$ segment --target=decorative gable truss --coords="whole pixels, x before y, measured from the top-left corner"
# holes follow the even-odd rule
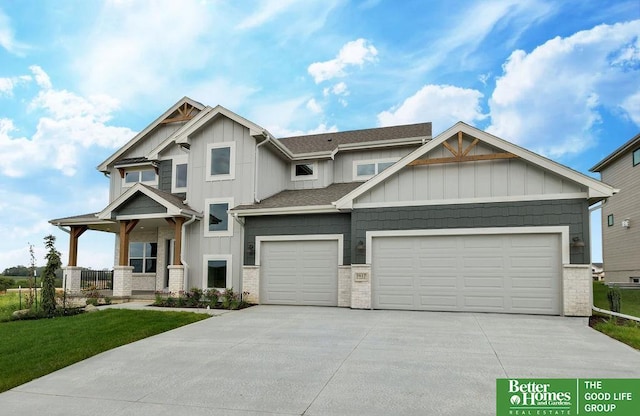
[[[341,210],[390,206],[435,205],[555,199],[586,199],[592,204],[612,195],[615,191],[612,187],[504,140],[459,121],[453,126],[348,194],[336,201],[334,206]]]

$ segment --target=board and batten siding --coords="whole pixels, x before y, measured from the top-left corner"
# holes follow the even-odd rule
[[[250,136],[248,128],[224,116],[213,119],[190,137],[191,147],[189,151],[188,168],[189,181],[187,200],[191,208],[206,215],[206,200],[212,198],[233,199],[233,206],[253,203],[255,139]],[[233,236],[204,237],[204,219],[190,225],[185,250],[189,268],[187,284],[191,287],[202,287],[204,275],[203,262],[204,255],[231,255],[232,273],[230,285],[240,290],[241,286],[240,278],[242,267],[242,259],[238,256],[242,249],[242,226],[232,218],[228,224],[233,227]],[[231,142],[235,143],[235,158],[234,179],[207,181],[207,145],[211,143],[222,143]]]
[[[298,160],[290,162],[285,175],[286,181],[286,189],[293,190],[325,188],[333,183],[333,160]],[[301,163],[315,164],[315,168],[317,172],[314,179],[308,179],[292,180],[292,170],[296,165]]]
[[[160,213],[167,213],[167,208],[146,195],[139,192],[111,213],[114,220],[117,216],[126,215],[140,215]]]
[[[290,175],[290,164],[276,155],[272,149],[263,146],[258,148],[258,167],[260,174],[258,177],[258,184],[257,197],[261,200],[269,197],[285,189],[289,181],[286,175]]]
[[[146,157],[150,151],[154,149],[182,126],[180,122],[158,126],[144,138],[146,139],[140,141],[123,155],[119,159],[141,157]],[[110,168],[110,201],[114,200],[128,189],[128,187],[123,187],[123,182],[118,170],[114,168]]]
[[[631,152],[628,153],[614,161],[601,172],[602,181],[620,190],[620,192],[609,198],[602,206],[603,258],[604,259],[605,281],[630,283],[630,277],[640,277],[640,234],[638,230],[640,226],[640,165],[633,166]],[[629,218],[631,223],[630,229],[622,227],[622,220]],[[613,226],[608,226],[607,219],[611,213],[615,217]]]
[[[440,205],[354,209],[351,215],[352,222],[351,241],[352,264],[362,264],[366,262],[365,253],[356,251],[355,247],[359,241],[366,242],[366,231],[478,228],[509,227],[569,226],[570,238],[578,237],[585,243],[585,247],[571,247],[570,252],[570,260],[572,264],[590,264],[588,202],[585,198],[568,200],[528,201],[496,203]]]
[[[380,203],[393,203],[397,204],[428,201],[446,203],[453,203],[456,199],[472,203],[474,199],[485,200],[519,198],[536,200],[536,196],[556,195],[560,197],[564,194],[568,198],[574,198],[580,194],[587,195],[587,188],[519,159],[503,159],[491,161],[478,161],[417,166],[407,166],[355,200],[354,206],[373,206]],[[447,149],[438,148],[429,153],[430,158],[450,157]],[[492,149],[479,144],[470,152],[479,154],[494,153]]]

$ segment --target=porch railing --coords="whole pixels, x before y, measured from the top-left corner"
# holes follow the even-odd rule
[[[81,289],[87,289],[93,286],[98,290],[111,290],[113,287],[113,271],[97,270],[81,270]]]

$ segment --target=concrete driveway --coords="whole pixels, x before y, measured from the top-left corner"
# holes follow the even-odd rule
[[[589,328],[585,318],[548,317],[459,313],[371,311],[315,307],[288,307],[264,305],[222,315],[112,350],[21,386],[0,395],[2,414],[42,414],[67,416],[93,414],[108,415],[305,415],[464,415],[495,415],[495,379],[507,377],[609,377],[640,378],[640,353]]]

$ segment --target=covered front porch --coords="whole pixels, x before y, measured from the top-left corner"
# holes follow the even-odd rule
[[[69,234],[69,252],[67,266],[63,267],[63,286],[69,293],[80,293],[90,282],[89,271],[78,264],[78,247],[81,241],[81,237],[87,230],[115,233],[114,262],[111,287],[105,284],[107,277],[96,278],[96,284],[100,283],[102,287],[95,287],[102,290],[111,290],[114,298],[130,298],[134,292],[151,294],[156,291],[165,291],[177,293],[185,289],[186,265],[183,260],[185,235],[187,227],[201,217],[199,213],[191,209],[179,198],[174,195],[137,183],[108,206],[101,212],[51,220],[50,223],[57,226]]]

